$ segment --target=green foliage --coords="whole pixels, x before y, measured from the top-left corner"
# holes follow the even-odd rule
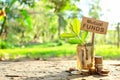
[[[72,38],[76,36],[75,34],[71,33],[62,33],[61,36],[61,38]]]
[[[81,25],[79,20],[76,18],[71,22],[70,26],[71,24],[71,30],[78,36],[80,33],[80,25]]]
[[[5,24],[5,27],[2,27],[1,32],[4,34],[6,34],[6,40],[8,41],[12,41],[10,40],[14,41],[12,39],[16,40],[14,42],[14,43],[18,43],[22,39],[20,33],[25,35],[22,37],[26,38],[27,35],[28,37],[27,33],[28,33],[33,29],[32,25],[32,21],[30,15],[28,13],[27,9],[29,9],[29,8],[34,6],[35,0],[29,0],[31,1],[23,0],[7,0],[3,1],[4,0],[0,1],[0,6],[1,4],[0,8],[4,8],[5,9],[6,17],[7,15],[6,20],[4,24]],[[17,40],[16,38],[17,35]],[[10,38],[13,37],[15,38]],[[19,36],[19,40],[18,38]],[[9,42],[11,43],[13,42]]]
[[[85,31],[82,33],[81,40],[84,42],[88,34],[88,31]]]
[[[4,40],[1,40],[0,38],[0,49],[2,49],[13,48],[14,46],[14,45]]]
[[[120,57],[120,48],[119,50],[116,46],[112,45],[96,45],[95,52],[97,56],[103,56],[104,59],[119,59]]]
[[[5,7],[5,11],[7,15],[7,18],[3,32],[3,37],[4,35],[4,31],[6,34],[6,36],[3,42],[0,43],[2,48],[14,48],[14,45],[25,45],[31,43],[41,43],[53,41],[57,41],[59,39],[58,36],[58,29],[60,26],[61,32],[66,30],[66,27],[67,21],[71,20],[73,17],[80,16],[81,14],[80,8],[76,7],[79,6],[75,4],[78,2],[79,4],[80,0],[29,0],[0,0],[0,9]],[[86,40],[89,41],[91,41],[91,34],[88,34],[89,33],[86,31],[80,31],[79,33],[80,27],[80,26],[75,28],[75,26],[73,29],[73,25],[77,25],[75,22],[77,22],[77,18],[76,21],[70,24],[72,25],[70,25],[71,32],[67,32],[61,36],[64,38],[68,38],[68,42],[73,44],[77,44],[81,43],[84,44]],[[110,29],[107,33],[107,35],[103,35],[97,34],[95,36],[95,44],[106,44],[104,43],[111,44],[117,44],[117,36],[115,31],[110,31]],[[98,15],[100,18],[101,10],[99,4],[100,1],[98,0],[93,0],[93,4],[92,2],[89,6],[89,15],[92,17],[98,18]],[[36,6],[33,7],[28,5],[34,4],[34,2],[36,2],[35,4]],[[4,19],[4,17],[0,22],[0,24],[3,23]],[[58,42],[59,44],[60,45],[62,44]],[[49,46],[53,46],[55,45],[51,45]],[[78,26],[80,24],[79,22]],[[54,44],[57,45],[59,45],[58,44]],[[112,25],[115,26],[117,25]],[[80,18],[82,17],[78,17]],[[5,29],[6,27],[6,31]],[[87,39],[85,38],[87,37]]]
[[[21,57],[22,59],[22,57],[35,59],[40,58],[47,59],[51,57],[63,57],[76,56],[74,55],[76,52],[76,45],[66,44],[65,44],[61,46],[53,46],[57,43],[46,43],[44,44],[38,44],[28,45],[27,48],[17,47],[19,48],[9,49],[0,49],[0,57],[9,57],[9,59],[14,60],[12,59],[17,59],[18,55],[20,59]],[[120,49],[117,48],[117,47],[109,45],[97,45],[96,44],[95,49],[96,56],[103,56],[104,59],[119,59],[120,55]]]
[[[18,0],[22,6],[24,4],[30,6],[30,7],[34,7],[35,6],[35,2],[38,0]],[[17,0],[13,0],[15,1]]]
[[[90,4],[89,5],[90,9],[89,10],[89,14],[88,12],[89,16],[91,16],[93,18],[99,19],[102,14],[101,12],[101,8],[99,4],[100,4],[100,0],[92,0],[94,1]]]
[[[72,38],[67,41],[72,44],[77,44],[82,43],[82,41],[78,39]]]
[[[7,47],[7,43],[1,40],[0,41],[0,49],[6,49]]]
[[[65,27],[67,23],[63,16],[61,15],[63,14],[58,14],[59,20],[58,18],[59,24],[60,27]]]
[[[32,23],[31,18],[27,12],[27,10],[20,10],[20,11],[22,15],[23,17],[24,15],[24,20],[23,24],[26,24],[29,28],[31,31],[32,27]]]
[[[78,7],[74,4],[76,3],[71,1],[73,0],[48,0],[50,1],[44,0],[44,3],[48,3],[46,5],[47,10],[53,9],[52,10],[54,9],[55,16],[56,14],[58,17],[58,36],[60,36],[62,30],[64,30],[67,23],[66,24],[67,19],[65,19],[67,14],[66,12],[69,11],[73,12],[72,13],[69,17],[69,18],[73,15],[77,16],[76,15],[78,14],[73,14],[78,12]],[[78,2],[81,0],[75,0],[73,1],[78,1]]]
[[[16,59],[19,54],[20,57],[33,58],[45,58],[56,57],[60,57],[73,55],[75,50],[75,46],[73,47],[74,46],[70,47],[69,46],[71,45],[58,46],[56,46],[54,47],[55,46],[51,47],[47,46],[43,44],[44,45],[38,45],[33,47],[25,48],[18,48],[11,50],[13,49],[10,49],[0,50],[1,53],[0,54],[2,54],[6,55],[6,52],[8,56],[9,54],[9,59]]]
[[[72,14],[68,16],[67,14],[68,12],[66,11],[71,11],[76,13],[78,9],[78,8],[75,4],[75,2],[71,0],[36,0],[29,0],[31,1],[25,0],[7,0],[3,1],[4,0],[0,1],[0,4],[2,8],[5,8],[5,10],[7,17],[5,25],[7,31],[6,32],[7,36],[6,38],[7,42],[9,42],[15,44],[19,44],[28,43],[32,41],[39,42],[45,42],[54,41],[58,40],[58,33],[61,33],[61,31],[65,30],[68,18],[73,15],[74,14]],[[74,1],[79,1],[80,0],[76,0]],[[32,5],[35,5],[33,8]],[[3,31],[4,32],[5,28]],[[14,42],[13,40],[14,38]]]
[[[70,43],[75,44],[79,44],[83,45],[85,42],[85,40],[88,34],[88,31],[82,31],[81,35],[80,32],[80,25],[81,27],[80,21],[76,18],[74,19],[73,20],[70,24],[70,27],[71,33],[63,33],[60,35],[62,39],[63,38],[72,38],[67,41]]]

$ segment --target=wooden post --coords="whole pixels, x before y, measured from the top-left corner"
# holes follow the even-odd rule
[[[94,39],[95,33],[93,31],[92,36],[92,43],[94,47]]]
[[[92,67],[94,67],[94,41],[95,33],[93,31],[92,36],[92,48],[91,57]]]

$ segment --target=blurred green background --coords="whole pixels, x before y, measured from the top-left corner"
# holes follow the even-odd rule
[[[87,16],[92,18],[101,19],[109,22],[109,28],[106,35],[96,34],[95,35],[95,55],[99,55],[104,57],[104,59],[119,59],[120,55],[120,47],[119,49],[120,43],[120,32],[119,21],[116,17],[116,22],[112,23],[105,17],[106,13],[104,12],[102,7],[100,5],[101,4],[101,0],[91,0],[93,1],[86,0],[84,5],[83,0],[0,0],[0,60],[14,60],[20,58],[40,59],[41,57],[43,60],[47,60],[48,58],[59,57],[63,58],[64,57],[68,57],[73,58],[71,57],[76,56],[76,45],[70,44],[66,42],[68,40],[63,40],[59,37],[61,33],[67,31],[67,27],[70,21],[74,18],[78,18],[81,20],[83,16]],[[85,42],[91,42],[91,33],[90,31],[88,36],[87,37],[87,41]],[[105,12],[110,13],[111,9],[110,7],[109,9]],[[116,14],[111,14],[114,15]]]

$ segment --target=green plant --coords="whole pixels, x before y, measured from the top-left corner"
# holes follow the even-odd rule
[[[7,47],[7,43],[4,41],[0,39],[0,49],[6,49]]]
[[[70,28],[69,26],[70,32],[65,32],[60,35],[62,39],[63,38],[68,38],[68,42],[74,44],[78,44],[82,45],[85,44],[85,40],[88,34],[88,31],[81,31],[80,29],[81,25],[79,19],[76,18],[74,19],[73,20],[70,24]]]

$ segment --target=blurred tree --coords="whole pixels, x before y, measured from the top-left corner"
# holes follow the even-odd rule
[[[57,29],[57,23],[56,19],[57,21],[57,16],[51,11],[53,10],[47,10],[49,9],[45,8],[46,5],[47,4],[42,1],[39,1],[37,2],[35,7],[31,9],[29,9],[28,13],[30,14],[33,19],[32,22],[34,27],[33,28],[33,32],[32,30],[31,34],[33,37],[32,43],[33,42],[46,42],[55,40]]]
[[[75,1],[71,0],[51,0],[47,1],[49,0],[44,0],[45,3],[47,3],[46,8],[54,11],[55,15],[59,16],[58,17],[58,37],[60,35],[62,28],[64,30],[65,27],[67,23],[65,19],[66,12],[68,11],[68,13],[73,12],[69,15],[75,15],[71,17],[77,17],[77,11],[81,11],[75,4],[75,2],[79,2],[81,0],[73,0]]]
[[[102,15],[101,10],[102,12],[102,10],[99,4],[100,4],[100,0],[92,0],[89,4],[89,13],[88,13],[90,17],[98,19],[100,19],[100,18]]]
[[[16,35],[15,31],[16,32],[22,32],[22,36],[25,36],[23,35],[25,31],[24,32],[25,28],[26,25],[26,28],[32,29],[32,26],[31,19],[28,14],[26,10],[27,7],[33,7],[35,5],[35,1],[37,0],[0,0],[0,7],[1,11],[2,9],[6,9],[3,11],[6,13],[6,17],[4,17],[4,19],[0,26],[0,36],[1,36],[5,33],[7,36],[8,34],[9,33],[9,37],[11,37],[13,34]],[[13,42],[12,38],[9,38],[7,39],[11,39]],[[23,27],[18,27],[21,26]],[[7,31],[9,30],[9,32]],[[15,22],[17,23],[14,23]]]

